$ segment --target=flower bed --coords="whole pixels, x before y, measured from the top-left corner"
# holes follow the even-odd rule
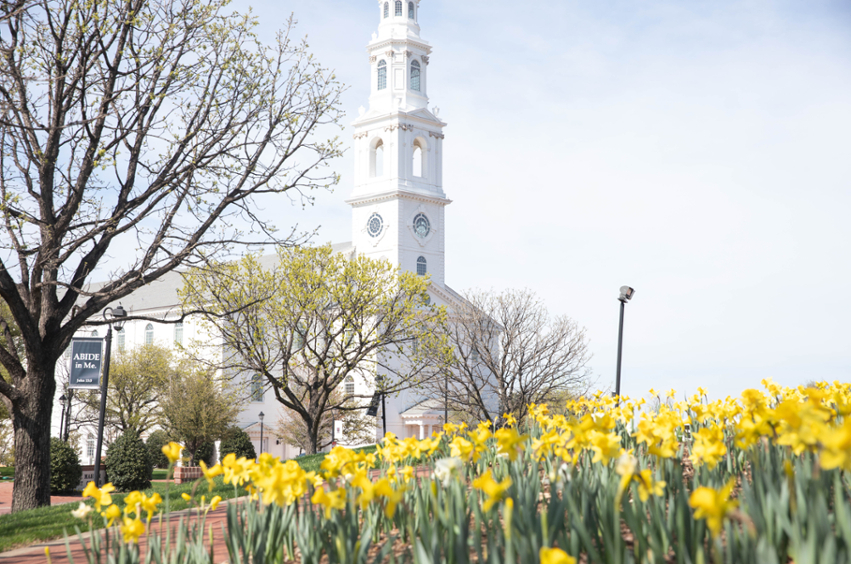
[[[230,456],[213,468],[201,467],[200,495],[207,481],[220,475],[235,488],[247,488],[254,502],[228,506],[227,548],[231,561],[312,563],[406,561],[421,563],[509,562],[563,564],[579,559],[590,562],[848,562],[851,554],[851,479],[851,385],[838,383],[809,389],[784,389],[766,381],[766,391],[747,390],[738,398],[709,402],[703,393],[676,403],[671,392],[652,413],[643,402],[601,396],[573,401],[557,410],[529,405],[529,415],[519,424],[509,415],[498,427],[487,421],[474,429],[447,424],[443,434],[423,440],[386,437],[375,454],[357,453],[338,446],[324,459],[318,472],[306,472],[294,461],[282,462],[264,453],[257,462]],[[190,495],[198,507],[198,522],[185,526],[183,545],[169,547],[147,523],[157,508],[156,500],[139,498],[137,505],[114,510],[102,499],[104,518],[123,518],[112,550],[118,563],[142,534],[152,536],[162,561],[201,561],[205,555],[203,517],[214,502]],[[178,444],[163,449],[173,461],[180,455]]]

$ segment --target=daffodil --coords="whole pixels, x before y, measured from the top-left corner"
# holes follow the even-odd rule
[[[216,495],[211,499],[210,504],[207,510],[208,511],[215,511],[222,500],[221,496]]]
[[[499,452],[508,456],[511,461],[515,460],[519,452],[523,450],[522,446],[524,442],[528,437],[527,435],[519,435],[515,428],[504,428],[497,431],[494,436],[497,440]]]
[[[507,477],[501,482],[497,483],[494,479],[490,469],[472,482],[473,487],[483,492],[487,497],[483,504],[484,511],[489,511],[494,505],[502,500],[505,493],[512,484],[512,480]]]
[[[317,488],[310,500],[315,505],[322,505],[325,510],[325,518],[330,519],[332,509],[340,510],[345,508],[346,502],[346,491],[342,488],[326,492],[325,488]]]
[[[89,482],[82,493],[83,497],[90,497],[94,499],[95,505],[95,510],[100,511],[102,506],[109,506],[112,502],[110,493],[116,490],[112,483],[107,483],[101,488],[97,488],[94,482]]]
[[[125,543],[132,542],[138,542],[138,540],[145,532],[145,526],[139,518],[132,519],[126,516],[123,520],[123,525],[121,525],[120,529],[123,535]]]
[[[72,516],[80,519],[84,519],[93,511],[92,507],[87,505],[83,502],[80,502],[78,508],[75,510],[71,511]]]
[[[173,464],[179,460],[181,451],[183,447],[177,443],[173,442],[169,442],[168,444],[163,446],[162,449],[163,454],[167,457],[170,463]]]
[[[105,511],[100,514],[108,521],[107,527],[111,527],[114,521],[121,516],[121,511],[118,506],[113,504],[107,507]]]
[[[707,487],[700,487],[693,492],[689,499],[689,505],[695,509],[695,519],[705,519],[713,537],[717,536],[721,530],[725,519],[738,505],[737,501],[729,499],[735,482],[732,478],[722,489],[718,490]]]
[[[463,461],[457,457],[439,459],[435,464],[433,475],[435,479],[441,482],[444,487],[448,487],[451,478],[459,474],[464,465]]]
[[[576,564],[576,559],[570,556],[565,552],[558,548],[552,548],[542,547],[539,552],[540,564]]]
[[[221,465],[217,464],[210,468],[208,468],[205,462],[202,459],[199,464],[204,476],[208,483],[208,491],[212,491],[215,484],[214,479],[216,477],[223,474],[223,469]]]
[[[646,469],[635,475],[635,479],[638,483],[638,489],[639,497],[642,502],[646,502],[652,494],[658,497],[664,496],[664,489],[666,485],[666,481],[654,481],[651,470]]]
[[[503,417],[506,421],[506,425],[511,426],[515,426],[517,425],[517,421],[513,414],[507,413],[502,415],[504,416]]]

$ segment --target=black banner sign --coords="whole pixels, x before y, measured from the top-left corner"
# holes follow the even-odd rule
[[[373,417],[377,415],[380,402],[381,394],[380,392],[375,392],[370,404],[366,412],[367,416]]]
[[[71,349],[70,382],[70,389],[100,389],[100,377],[103,360],[103,338],[77,338],[72,340]]]

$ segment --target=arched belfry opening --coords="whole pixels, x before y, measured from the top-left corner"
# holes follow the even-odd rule
[[[413,146],[412,161],[412,176],[420,178],[425,177],[425,155],[426,147],[425,143],[421,138],[417,138],[414,142]]]
[[[370,157],[370,177],[375,178],[384,176],[385,172],[384,145],[382,138],[378,138],[371,144]]]

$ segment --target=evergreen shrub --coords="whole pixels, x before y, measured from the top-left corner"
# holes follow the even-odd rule
[[[223,460],[225,456],[231,453],[235,454],[237,458],[244,457],[248,459],[256,459],[256,454],[255,449],[247,433],[237,427],[231,427],[226,432],[220,444],[220,460]]]
[[[192,457],[192,466],[200,466],[199,462],[203,460],[207,466],[211,466],[215,464],[215,442],[205,442],[198,447]]]
[[[114,442],[108,447],[105,463],[108,479],[115,487],[119,491],[143,490],[149,488],[151,484],[152,468],[148,455],[148,450],[145,444],[134,430],[126,431]]]
[[[51,467],[51,494],[69,493],[75,491],[82,477],[82,470],[77,453],[70,445],[55,437],[51,439],[50,451]]]
[[[169,443],[169,439],[167,433],[162,430],[156,430],[149,435],[146,444],[149,460],[153,468],[167,468],[169,464],[168,459],[162,451],[162,447]]]

